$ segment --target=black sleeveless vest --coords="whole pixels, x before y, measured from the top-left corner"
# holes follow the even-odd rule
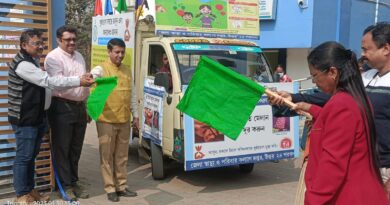
[[[28,82],[23,79],[16,74],[16,69],[20,62],[26,61],[31,63],[38,67],[39,67],[38,63],[28,54],[25,51],[21,50],[14,58],[12,62],[8,64],[9,68],[8,93],[8,101],[9,105],[8,112],[8,120],[11,124],[19,126],[35,126],[41,124],[45,116],[44,108],[45,100],[45,88],[36,85]],[[31,69],[36,69],[38,68],[31,67]]]

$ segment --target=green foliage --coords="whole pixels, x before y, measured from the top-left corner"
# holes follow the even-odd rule
[[[94,10],[94,6],[95,0],[66,0],[66,8],[65,12],[66,24],[75,26],[78,30],[78,38],[77,47],[79,52],[84,56],[87,66],[87,70],[90,70],[91,48],[92,22],[92,18]]]

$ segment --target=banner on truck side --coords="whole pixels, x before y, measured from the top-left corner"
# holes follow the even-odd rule
[[[154,80],[147,78],[145,78],[144,91],[143,107],[142,120],[141,125],[142,123],[142,129],[143,137],[150,139],[154,143],[158,145],[162,146],[163,114],[163,101],[165,93],[165,88],[158,86],[154,85]]]
[[[258,103],[245,126],[236,141],[232,140],[216,130],[202,123],[198,122],[192,118],[186,115],[184,116],[185,170],[193,170],[242,164],[252,163],[298,157],[299,153],[299,117],[273,117],[272,112],[272,108],[268,103],[267,97],[265,94]],[[284,90],[293,93],[298,91],[298,85],[293,83],[263,83],[262,85],[270,89]]]
[[[221,0],[182,1],[156,0],[156,30],[157,34],[173,36],[195,36],[200,37],[223,38],[246,39],[259,39],[260,28],[259,19],[259,0],[237,0],[233,1]]]
[[[133,11],[128,13],[114,15],[98,16],[92,18],[92,43],[91,66],[92,68],[100,64],[108,59],[107,46],[108,41],[113,38],[120,38],[125,42],[126,46],[126,52],[125,57],[122,63],[133,71],[134,42],[135,40],[134,30],[135,28],[134,15]]]

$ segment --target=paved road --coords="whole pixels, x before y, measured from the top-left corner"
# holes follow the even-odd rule
[[[281,161],[277,163],[268,162],[255,165],[253,172],[249,174],[240,174],[238,167],[229,167],[188,172],[184,172],[183,165],[176,163],[169,164],[168,171],[168,175],[165,180],[157,181],[153,180],[151,173],[151,168],[150,164],[142,165],[138,163],[136,149],[135,145],[131,145],[128,169],[128,179],[129,188],[138,192],[139,196],[134,198],[122,198],[118,205],[138,204],[143,205],[179,205],[183,204],[190,205],[217,205],[221,204],[225,205],[234,204],[257,205],[261,204],[270,205],[286,205],[293,204],[300,169],[295,168],[294,161],[290,160]],[[81,205],[99,205],[112,204],[107,201],[104,191],[100,173],[99,162],[98,144],[94,122],[88,128],[80,164],[80,175],[82,183],[85,184],[91,195],[89,199],[79,201]],[[3,204],[12,199],[0,200]]]

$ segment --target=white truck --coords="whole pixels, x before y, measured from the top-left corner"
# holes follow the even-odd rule
[[[233,39],[194,37],[170,37],[157,34],[161,29],[157,23],[157,30],[152,18],[146,18],[135,23],[133,13],[123,13],[123,14],[93,17],[92,48],[92,68],[107,59],[106,43],[112,38],[122,38],[126,44],[126,56],[123,63],[133,70],[138,101],[138,110],[140,118],[140,130],[134,130],[133,133],[138,133],[139,139],[139,150],[140,156],[152,160],[152,176],[156,179],[162,179],[165,175],[166,159],[172,159],[184,163],[185,171],[217,167],[239,165],[241,171],[248,173],[252,171],[254,163],[289,158],[297,157],[299,153],[298,146],[298,118],[277,118],[272,115],[272,108],[268,104],[266,96],[262,97],[255,108],[237,140],[232,140],[209,126],[195,120],[175,108],[182,98],[202,55],[206,56],[244,76],[256,80],[271,89],[275,88],[292,92],[297,91],[299,87],[289,83],[273,83],[269,66],[261,48],[252,42]],[[173,27],[172,34],[181,34],[176,30],[182,28]],[[169,61],[169,66],[163,65],[163,61]],[[209,28],[203,28],[199,31],[208,31]],[[248,6],[255,11],[256,6]]]
[[[146,20],[141,20],[136,27],[135,60],[135,82],[139,103],[139,116],[145,116],[141,120],[143,125],[139,131],[140,143],[141,148],[146,150],[151,155],[152,169],[152,175],[154,179],[162,179],[165,175],[165,158],[169,158],[181,162],[185,162],[185,140],[189,139],[185,133],[184,115],[176,107],[180,100],[184,94],[184,89],[191,79],[201,55],[207,56],[230,68],[240,74],[250,78],[260,71],[264,82],[272,82],[272,76],[266,59],[261,50],[255,43],[244,41],[228,39],[193,37],[171,37],[155,36],[154,23]],[[152,143],[150,137],[145,137],[145,123],[146,123],[144,102],[145,98],[144,86],[146,80],[152,82],[156,85],[165,87],[166,93],[162,99],[163,103],[161,116],[162,124],[162,138],[160,143]],[[163,55],[167,57],[169,61],[171,76],[166,73],[159,72],[159,68],[163,66],[162,61]],[[253,167],[253,162],[240,164],[240,170],[246,172],[252,171]],[[171,77],[171,86],[169,82]]]

